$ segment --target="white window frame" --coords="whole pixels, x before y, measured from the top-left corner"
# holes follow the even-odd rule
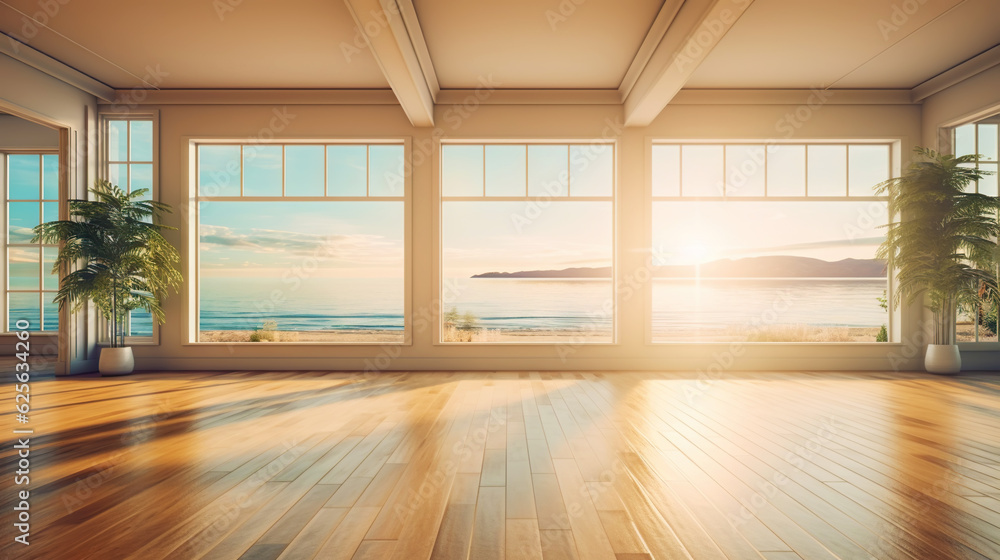
[[[299,346],[355,347],[388,346],[412,346],[412,288],[412,242],[411,219],[412,198],[411,175],[411,139],[407,137],[373,138],[307,138],[301,137],[266,140],[258,138],[218,137],[185,137],[185,167],[187,171],[187,202],[182,211],[184,219],[181,228],[185,239],[183,244],[188,254],[183,258],[186,282],[182,346],[246,346],[262,348],[262,344],[251,342],[199,342],[200,326],[200,224],[199,203],[207,201],[286,201],[305,202],[314,201],[345,202],[402,202],[404,219],[403,230],[404,256],[403,269],[404,291],[403,318],[403,341],[343,342],[282,342],[265,345],[270,348],[281,348]],[[242,196],[245,181],[243,149],[248,146],[316,146],[324,146],[324,196],[285,196],[284,149],[283,153],[282,196]],[[374,146],[385,145],[399,145],[403,147],[404,169],[404,196],[337,196],[328,194],[329,186],[327,174],[328,163],[326,145]],[[240,196],[202,196],[199,191],[198,147],[204,145],[241,145],[240,170]],[[370,168],[366,175],[366,194],[370,189]],[[367,158],[370,164],[370,151]]]
[[[496,139],[470,138],[466,139],[441,139],[436,144],[437,149],[435,191],[436,200],[437,244],[435,252],[436,263],[434,267],[436,295],[435,302],[443,302],[434,309],[436,325],[432,344],[436,346],[461,347],[478,346],[501,347],[520,346],[533,347],[577,345],[588,346],[613,346],[619,343],[619,330],[621,303],[617,289],[618,267],[618,199],[619,177],[619,146],[616,140],[592,138],[554,139]],[[611,322],[611,340],[598,342],[561,341],[554,342],[447,342],[443,340],[445,306],[444,301],[444,240],[443,236],[444,206],[445,202],[536,202],[540,201],[577,202],[611,202],[611,279],[613,308]],[[610,196],[571,196],[572,146],[590,146],[603,145],[612,148],[612,191]],[[486,164],[485,151],[487,146],[525,145],[525,196],[487,196],[486,191]],[[481,146],[484,152],[483,163],[483,193],[479,196],[446,196],[443,191],[444,167],[443,157],[444,147],[449,146]],[[547,146],[566,145],[568,154],[567,171],[567,190],[565,195],[530,195],[528,149],[532,146]]]
[[[889,177],[896,177],[900,174],[901,143],[899,139],[874,138],[870,139],[743,139],[739,138],[707,139],[646,137],[646,174],[647,182],[645,186],[646,230],[645,237],[652,250],[654,205],[658,202],[719,202],[723,201],[752,202],[888,202],[888,196],[850,196],[850,146],[873,145],[887,146],[889,151]],[[764,174],[764,196],[726,196],[726,189],[718,196],[683,196],[683,183],[678,196],[654,195],[653,190],[653,147],[658,145],[698,146],[723,145],[722,169],[723,181],[727,181],[726,170],[726,146],[765,146]],[[804,194],[799,196],[767,196],[767,166],[768,150],[769,146],[804,146]],[[809,196],[808,191],[809,172],[808,161],[810,146],[845,146],[845,167],[844,196]],[[826,345],[838,347],[898,344],[903,323],[902,308],[893,309],[890,303],[886,325],[889,342],[738,342],[747,345]],[[652,282],[648,282],[645,288],[645,315],[644,320],[645,342],[646,346],[695,345],[710,345],[729,344],[716,341],[654,340],[653,325],[653,299]],[[892,270],[887,273],[886,299],[890,302],[896,289],[896,277]],[[679,157],[683,163],[683,151]]]
[[[129,178],[131,173],[131,164],[152,164],[152,185],[151,200],[160,201],[159,179],[160,171],[159,162],[160,158],[159,133],[159,110],[142,110],[140,111],[110,112],[100,112],[98,116],[99,143],[98,156],[99,165],[97,175],[99,179],[108,180],[110,175],[109,166],[113,164],[126,164],[128,168]],[[126,161],[110,160],[108,150],[108,126],[111,121],[152,121],[152,161],[130,160]],[[155,346],[160,344],[160,326],[154,317],[152,323],[152,334],[148,336],[126,336],[124,340],[125,346]],[[104,346],[110,344],[107,339],[109,327],[106,319],[98,315],[99,346]],[[130,139],[126,138],[126,146],[131,146]],[[130,187],[126,183],[125,190],[130,192]],[[88,189],[93,186],[88,185]]]
[[[7,158],[12,155],[39,155],[39,197],[45,196],[42,183],[44,172],[41,156],[48,155],[60,156],[58,149],[54,148],[48,149],[12,148],[0,150],[0,178],[2,178],[3,202],[0,214],[4,230],[4,241],[0,257],[0,266],[3,272],[4,288],[0,293],[0,302],[3,312],[3,326],[2,333],[10,333],[9,326],[9,293],[12,293],[9,286],[8,249],[13,246],[39,247],[39,279],[38,290],[17,290],[13,293],[37,293],[41,302],[40,313],[40,322],[37,328],[32,328],[30,332],[42,334],[56,334],[59,330],[44,330],[44,303],[42,299],[45,293],[50,293],[54,296],[57,290],[43,290],[46,273],[44,255],[44,248],[59,249],[59,244],[40,244],[10,243],[7,233],[8,222],[9,184],[8,165]],[[53,199],[38,198],[40,199],[14,199],[14,201],[39,202],[39,224],[43,219],[45,202],[60,204],[59,198]]]

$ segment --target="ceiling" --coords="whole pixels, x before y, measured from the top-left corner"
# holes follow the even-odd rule
[[[1000,44],[1000,0],[551,0],[472,1],[468,0],[287,0],[280,2],[246,2],[242,0],[173,0],[169,2],[110,0],[67,1],[0,0],[0,31],[114,89],[145,87],[160,89],[392,89],[408,114],[432,107],[441,92],[474,88],[488,76],[504,90],[607,91],[627,107],[663,106],[681,89],[806,89],[816,87],[859,89],[909,89]],[[690,38],[706,28],[713,32],[688,68],[670,68]],[[382,1],[401,10],[381,20]],[[59,8],[53,15],[39,11],[42,4]]]

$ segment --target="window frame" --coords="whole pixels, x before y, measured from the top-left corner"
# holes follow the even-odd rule
[[[412,346],[412,209],[413,203],[411,153],[412,139],[405,136],[375,137],[297,137],[265,139],[258,137],[210,136],[187,136],[182,138],[185,148],[182,159],[187,183],[185,200],[182,210],[182,244],[188,254],[182,256],[182,271],[185,281],[182,321],[182,346],[247,346],[262,348],[262,344],[251,342],[200,342],[200,224],[199,201],[269,201],[281,199],[300,202],[319,201],[332,201],[403,202],[403,341],[343,342],[307,342],[297,341],[274,343],[265,346],[281,348],[298,346],[344,348],[382,346]],[[282,149],[282,194],[278,196],[204,196],[199,194],[198,147],[204,145],[277,146],[311,146],[320,145],[324,147],[324,196],[285,196],[284,151]],[[399,145],[403,147],[403,196],[328,196],[328,163],[326,147],[331,145]],[[241,194],[245,180],[243,170],[245,164],[241,147],[240,168]],[[367,171],[368,181],[370,189],[370,171]]]
[[[947,142],[946,151],[954,156],[960,156],[965,154],[956,154],[956,138],[958,129],[965,126],[973,126],[974,152],[976,156],[975,168],[980,170],[980,165],[984,163],[993,168],[996,173],[995,177],[1000,181],[1000,157],[996,160],[980,160],[978,156],[980,155],[979,146],[980,141],[979,128],[981,124],[993,124],[998,126],[998,145],[1000,145],[1000,123],[982,123],[986,120],[993,119],[1000,121],[1000,115],[994,115],[955,125],[946,130]],[[1000,349],[1000,333],[997,333],[998,341],[983,341],[979,339],[979,326],[975,329],[975,340],[969,341],[957,342],[960,349],[973,350],[993,350]],[[975,186],[975,192],[979,192],[978,181]]]
[[[0,214],[5,232],[0,265],[3,271],[4,283],[4,290],[0,291],[0,303],[3,313],[3,325],[2,334],[10,334],[14,332],[9,329],[10,320],[9,313],[9,293],[33,293],[38,294],[40,305],[40,321],[38,327],[30,330],[33,334],[58,334],[61,326],[58,322],[56,330],[44,330],[44,293],[54,294],[59,290],[45,290],[44,286],[46,271],[44,255],[44,248],[59,249],[60,244],[26,243],[10,243],[7,233],[9,216],[8,206],[11,201],[37,202],[39,206],[39,224],[44,220],[44,203],[51,202],[61,205],[60,194],[62,185],[58,185],[57,199],[44,199],[43,177],[44,173],[43,155],[55,155],[61,159],[60,149],[56,148],[7,148],[0,151],[0,180],[2,180],[3,202]],[[37,155],[39,159],[39,199],[9,199],[9,171],[8,158],[13,155]],[[37,247],[39,251],[39,281],[37,290],[10,290],[9,249],[11,247]],[[57,177],[57,184],[62,180]]]
[[[850,147],[860,145],[885,145],[889,151],[889,177],[898,177],[901,170],[901,139],[879,137],[867,138],[828,138],[824,139],[806,138],[771,139],[749,138],[679,138],[647,136],[645,140],[645,159],[644,174],[645,242],[651,259],[656,251],[652,244],[654,229],[654,205],[658,202],[840,202],[888,202],[888,196],[850,196]],[[720,196],[683,196],[683,184],[677,196],[654,195],[653,150],[656,145],[723,145],[722,166],[723,182],[727,180],[726,145],[763,146],[765,155],[764,166],[764,196],[726,196],[725,189]],[[886,323],[889,342],[757,342],[743,341],[731,342],[709,341],[654,340],[653,323],[653,280],[644,285],[644,345],[648,347],[732,345],[770,346],[789,345],[796,347],[813,346],[841,347],[860,346],[899,346],[905,319],[902,305],[895,309],[889,305]],[[767,166],[768,148],[772,146],[800,146],[804,146],[804,194],[800,196],[767,196]],[[843,196],[809,196],[808,191],[809,169],[808,164],[809,146],[832,146],[845,146],[845,190]],[[891,302],[896,289],[896,273],[888,270],[886,286],[887,299]]]
[[[98,115],[98,156],[97,177],[101,180],[110,180],[110,165],[124,164],[128,166],[129,182],[131,182],[131,164],[152,164],[152,187],[150,196],[153,201],[160,201],[159,179],[160,171],[159,163],[160,157],[159,132],[159,110],[151,109],[138,111],[100,111]],[[152,125],[152,161],[138,160],[111,160],[109,156],[109,126],[111,121],[150,121]],[[129,346],[158,346],[160,342],[160,324],[153,318],[151,336],[137,336],[129,335],[124,338],[124,345]],[[97,318],[98,346],[106,346],[111,343],[107,340],[108,321],[98,313]],[[125,142],[129,148],[129,158],[131,158],[129,137]],[[127,192],[131,192],[131,187],[126,183]]]
[[[620,333],[622,298],[618,288],[619,268],[619,214],[621,206],[619,201],[620,177],[620,138],[585,137],[571,138],[546,137],[542,138],[493,138],[472,137],[468,138],[436,138],[434,144],[433,195],[435,199],[435,228],[436,242],[433,253],[434,303],[431,313],[433,324],[432,347],[490,347],[494,348],[511,347],[533,348],[556,347],[588,347],[615,346],[620,344]],[[444,300],[444,202],[478,202],[489,201],[504,202],[537,201],[551,201],[607,202],[611,203],[611,299],[614,304],[611,320],[611,340],[599,342],[580,342],[571,340],[554,342],[447,342],[443,340],[444,329],[443,318],[448,303]],[[612,147],[612,190],[610,196],[571,196],[572,146],[593,146],[598,144]],[[526,152],[526,179],[524,196],[486,196],[486,170],[485,149],[490,146],[504,146],[524,144]],[[444,196],[444,172],[443,167],[444,147],[450,145],[481,145],[484,151],[483,168],[483,196]],[[568,158],[566,195],[530,195],[530,172],[528,168],[528,148],[538,146],[567,145]]]

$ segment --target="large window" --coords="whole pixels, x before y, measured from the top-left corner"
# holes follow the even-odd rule
[[[614,341],[614,301],[613,276],[615,152],[613,143],[443,143],[441,151],[441,220],[442,224],[441,299],[441,341],[448,342],[588,343]]]
[[[887,222],[886,199],[875,195],[873,186],[891,177],[891,145],[884,143],[814,143],[790,144],[678,142],[652,144],[652,341],[657,342],[874,342],[888,338],[890,318],[884,303],[889,291],[884,263],[873,258],[885,232],[878,227]]]
[[[404,144],[396,143],[315,143],[263,144],[203,143],[196,145],[197,279],[197,340],[201,342],[257,342],[376,343],[404,341],[405,208]]]
[[[103,149],[103,158],[105,162],[104,177],[111,183],[128,192],[146,189],[143,199],[155,199],[157,195],[156,190],[154,118],[150,116],[102,115],[104,140]],[[140,309],[129,312],[124,330],[127,337],[133,337],[129,342],[139,342],[143,339],[151,339],[155,330],[151,314]]]
[[[998,144],[1000,144],[1000,116],[995,116],[977,123],[973,123],[955,128],[953,134],[953,150],[955,155],[978,154],[974,166],[985,172],[982,180],[971,186],[976,192],[990,196],[998,196]],[[959,342],[998,342],[997,318],[998,314],[996,306],[987,306],[979,305],[974,308],[960,309],[956,333],[956,337]]]
[[[58,288],[58,275],[51,273],[59,246],[32,243],[33,233],[32,228],[43,222],[58,219],[59,199],[59,159],[56,153],[0,153],[4,182],[6,217],[6,245],[4,249],[7,268],[7,284],[4,293],[7,330],[14,330],[18,321],[27,320],[32,331],[58,331],[58,307],[52,301]]]

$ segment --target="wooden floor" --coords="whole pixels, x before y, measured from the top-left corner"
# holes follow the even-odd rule
[[[0,557],[51,559],[428,559],[767,559],[1000,559],[1000,374],[950,378],[915,375],[824,373],[727,374],[710,380],[679,373],[429,373],[371,376],[315,372],[207,372],[34,380],[31,417],[30,546],[14,544],[14,444],[3,445],[0,490],[3,539]],[[12,386],[3,387],[4,416],[14,428]]]

